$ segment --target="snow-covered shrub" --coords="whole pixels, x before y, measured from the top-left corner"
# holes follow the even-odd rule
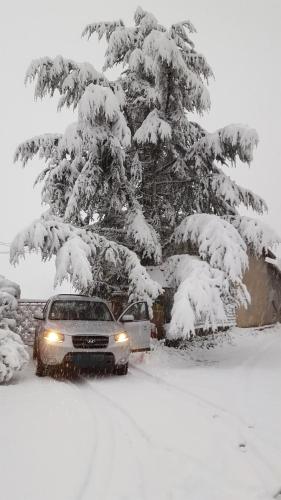
[[[29,139],[18,146],[15,156],[24,166],[37,155],[47,162],[36,182],[43,182],[42,201],[49,206],[49,211],[16,237],[11,249],[11,259],[15,264],[27,249],[41,252],[43,260],[56,257],[56,282],[70,277],[76,288],[106,295],[123,287],[129,287],[130,300],[143,299],[151,305],[162,289],[147,274],[145,266],[161,264],[166,261],[172,272],[171,280],[176,289],[171,326],[173,336],[188,336],[194,332],[195,320],[203,320],[212,325],[223,320],[225,300],[246,304],[250,299],[241,279],[248,263],[248,250],[259,256],[265,246],[271,245],[279,239],[273,232],[238,214],[240,204],[261,214],[267,209],[264,199],[237,184],[223,170],[240,162],[250,165],[258,139],[257,132],[245,125],[232,124],[210,133],[195,121],[194,113],[202,114],[211,107],[207,84],[213,73],[204,56],[196,51],[192,37],[195,29],[189,21],[178,22],[167,28],[161,25],[154,15],[139,7],[134,14],[134,26],[125,26],[122,20],[115,22],[96,22],[86,26],[82,36],[105,38],[107,45],[104,70],[123,65],[124,72],[113,82],[88,63],[79,63],[61,56],[40,58],[32,62],[27,72],[26,81],[35,83],[35,98],[60,95],[58,107],[71,107],[76,114],[75,121],[61,134],[47,134]],[[178,261],[178,247],[184,248],[185,257]],[[199,260],[190,258],[189,248],[199,256]]]
[[[15,372],[21,370],[28,360],[28,354],[20,336],[13,331],[15,327],[15,319],[13,319],[13,314],[17,306],[17,300],[20,296],[20,289],[17,284],[0,276],[0,383],[7,382],[14,376]]]

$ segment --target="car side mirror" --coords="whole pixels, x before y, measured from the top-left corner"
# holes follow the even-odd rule
[[[35,313],[33,317],[35,318],[33,319],[40,320],[44,320],[44,316],[43,313],[39,312],[40,313]]]
[[[132,314],[125,314],[121,319],[122,322],[130,322],[134,321],[135,318],[134,317]]]

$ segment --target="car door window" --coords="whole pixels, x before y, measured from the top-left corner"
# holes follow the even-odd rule
[[[137,302],[139,303],[132,304],[125,312],[126,315],[131,315],[134,317],[134,321],[145,321],[149,320],[148,308],[146,302]]]

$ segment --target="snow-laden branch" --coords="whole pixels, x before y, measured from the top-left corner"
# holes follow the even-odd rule
[[[147,11],[146,11],[139,6],[136,10],[134,14],[134,18],[136,26],[142,31],[149,31],[149,30],[157,28],[158,24],[156,17],[151,13]]]
[[[251,191],[240,186],[228,176],[218,169],[217,168],[217,172],[212,174],[211,181],[211,187],[216,198],[222,199],[232,207],[238,207],[242,202],[246,208],[251,208],[258,213],[261,214],[267,211],[267,206],[265,202],[262,198]]]
[[[21,161],[24,167],[30,159],[31,160],[38,154],[40,158],[44,158],[46,160],[52,158],[54,154],[54,150],[56,150],[59,142],[62,137],[62,134],[42,134],[44,135],[36,136],[20,144],[17,148],[14,155],[14,161]]]
[[[120,26],[115,29],[111,34],[108,42],[108,46],[106,52],[105,65],[104,63],[103,70],[105,71],[113,67],[114,65],[126,60],[129,56],[128,55],[134,46],[135,34],[135,28]]]
[[[82,119],[95,121],[96,117],[100,114],[104,114],[106,120],[110,122],[114,120],[119,112],[119,104],[111,89],[109,88],[102,87],[98,85],[90,84],[85,90],[80,100],[79,105],[79,112]]]
[[[194,26],[191,21],[187,20],[179,22],[173,24],[171,27],[173,29],[188,43],[190,43],[189,38],[187,35],[187,31],[188,32],[192,34],[197,32],[195,27]],[[192,44],[192,47],[194,47],[194,44]]]
[[[245,242],[250,251],[254,254],[258,256],[262,256],[268,249],[274,249],[277,245],[281,243],[281,239],[279,235],[272,229],[266,224],[262,221],[258,219],[253,219],[249,217],[243,216],[236,216],[232,217],[225,217],[235,228],[241,236]]]
[[[47,214],[32,224],[25,230],[18,234],[12,243],[10,257],[12,264],[18,263],[20,257],[24,257],[26,248],[32,251],[40,251],[43,260],[48,260],[54,255],[56,259],[56,269],[55,284],[59,283],[66,279],[70,278],[76,288],[86,288],[91,286],[94,280],[92,273],[92,262],[98,254],[103,259],[104,265],[123,266],[128,277],[130,300],[143,299],[151,308],[153,301],[162,291],[161,287],[150,278],[145,268],[140,264],[140,260],[134,252],[125,247],[107,239],[103,236],[94,233],[89,229],[77,228],[71,224],[67,224],[57,217]]]
[[[195,329],[197,324],[206,329],[216,329],[218,325],[227,325],[227,319],[225,306],[230,297],[229,283],[226,275],[223,271],[213,268],[206,262],[201,261],[198,257],[194,257],[187,255],[174,255],[167,260],[165,264],[164,270],[166,278],[171,287],[177,288],[174,298],[174,302],[172,310],[172,316],[168,334],[169,338],[188,338],[195,333]]]
[[[198,156],[204,160],[211,162],[215,160],[225,163],[227,159],[234,163],[237,156],[243,162],[251,163],[253,156],[253,151],[258,143],[258,136],[255,130],[242,125],[233,124],[220,129],[213,133],[208,133],[202,138],[197,141],[190,150],[188,154],[188,159],[191,160]]]
[[[142,144],[149,143],[156,144],[159,140],[163,141],[171,139],[172,132],[171,127],[167,122],[160,118],[158,111],[156,109],[150,112],[134,135],[134,139],[137,143]]]
[[[185,255],[176,258],[172,256],[168,261],[172,262],[173,271],[178,289],[175,295],[170,332],[173,337],[188,336],[190,332],[194,332],[195,324],[200,322],[206,328],[215,328],[218,324],[222,325],[226,323],[225,306],[228,302],[237,305],[242,304],[245,308],[250,301],[250,297],[245,286],[242,281],[244,272],[248,266],[247,246],[236,229],[225,220],[213,215],[205,214],[196,214],[185,218],[175,231],[174,235],[176,244],[189,243],[196,251],[202,260]]]
[[[88,37],[88,40],[95,32],[98,36],[99,40],[101,40],[103,36],[105,36],[107,41],[108,42],[112,33],[117,29],[124,26],[124,24],[122,20],[118,20],[120,21],[108,22],[97,22],[89,24],[86,26],[82,33],[82,37]]]
[[[146,37],[143,44],[143,64],[147,74],[155,77],[157,86],[162,87],[161,79],[162,75],[163,63],[173,69],[173,77],[179,81],[182,89],[183,104],[188,111],[197,110],[200,114],[210,108],[210,100],[209,93],[197,71],[194,71],[191,64],[184,57],[182,53],[182,49],[178,47],[176,42],[168,32],[164,32],[157,30],[152,30]]]
[[[144,55],[150,56],[155,64],[157,60],[161,60],[166,62],[168,66],[172,66],[181,75],[186,72],[186,65],[182,57],[181,52],[174,41],[167,32],[163,33],[155,29],[149,33],[145,39],[143,46],[143,51]],[[157,66],[156,66],[151,70],[157,71]]]
[[[32,82],[36,79],[35,92],[35,98],[42,98],[48,95],[53,96],[56,90],[60,93],[61,97],[58,105],[59,109],[64,105],[76,107],[85,89],[90,83],[107,85],[109,84],[105,76],[99,72],[89,63],[78,63],[69,59],[65,59],[61,56],[58,56],[53,59],[49,57],[45,57],[32,61],[26,73],[25,82]]]
[[[131,133],[126,123],[125,117],[120,109],[120,104],[117,98],[109,87],[103,87],[99,85],[90,84],[85,90],[79,102],[79,121],[87,121],[92,125],[99,123],[100,117],[104,118],[106,122],[112,124],[114,134],[119,138],[121,146],[125,147],[129,146],[131,141]]]
[[[208,214],[197,214],[186,217],[176,229],[174,234],[175,238],[175,242],[179,244],[189,242],[196,248],[200,257],[204,260],[208,261],[211,267],[219,269],[225,272],[233,282],[239,281],[242,279],[244,272],[248,265],[247,249],[245,243],[238,232],[233,225],[217,216]]]
[[[128,236],[132,238],[141,252],[143,257],[147,257],[154,260],[156,264],[157,263],[161,262],[162,256],[162,251],[160,242],[159,237],[156,232],[154,228],[147,222],[141,209],[137,208],[133,211],[129,212],[127,219],[127,232]]]

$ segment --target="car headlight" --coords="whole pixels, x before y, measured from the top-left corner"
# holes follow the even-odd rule
[[[43,336],[47,343],[54,344],[63,342],[64,338],[64,335],[58,331],[54,330],[46,330],[43,335]]]
[[[128,341],[129,338],[127,333],[125,332],[121,332],[117,333],[114,337],[116,342],[121,343]]]

